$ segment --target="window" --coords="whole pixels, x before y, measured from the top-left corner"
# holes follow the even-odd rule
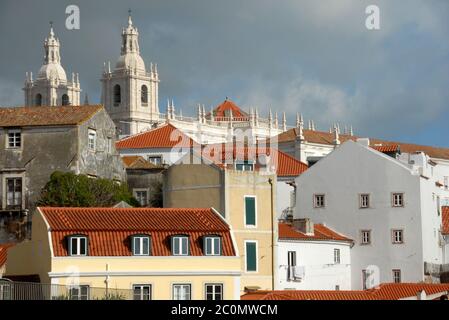
[[[336,285],[335,287],[335,291],[340,291],[340,285]]]
[[[371,231],[369,230],[362,230],[361,233],[361,243],[362,245],[366,245],[371,244]]]
[[[325,195],[323,194],[316,194],[318,195],[314,195],[314,207],[317,208],[324,208],[325,206]]]
[[[221,284],[206,284],[205,287],[205,299],[208,300],[223,300],[223,285]]]
[[[245,241],[245,250],[246,260],[245,268],[246,272],[257,272],[257,242],[255,241]]]
[[[362,286],[363,290],[367,290],[368,286],[367,284],[368,280],[368,275],[369,277],[367,270],[362,270]]]
[[[92,129],[89,129],[88,132],[88,147],[89,149],[94,151],[96,148],[96,131]]]
[[[392,270],[393,276],[393,282],[396,283],[401,283],[401,270],[397,269],[393,269],[395,270]]]
[[[69,237],[69,254],[72,256],[83,256],[87,255],[87,237],[85,236],[73,236]]]
[[[70,104],[69,100],[69,96],[67,94],[63,94],[61,100],[61,102],[62,106],[66,106]]]
[[[402,193],[393,193],[392,196],[392,203],[393,207],[404,207],[404,194]]]
[[[173,299],[176,300],[190,300],[191,298],[191,285],[189,284],[174,284],[173,287]]]
[[[142,85],[141,88],[141,100],[142,106],[147,106],[148,100],[148,89],[146,85]]]
[[[250,161],[242,161],[244,162],[239,162],[235,164],[235,169],[238,171],[254,171],[254,163]]]
[[[221,255],[221,238],[217,236],[206,236],[204,239],[204,249],[205,255]]]
[[[8,130],[8,134],[7,147],[10,148],[20,148],[21,146],[21,130],[19,129],[10,129],[12,130]]]
[[[134,192],[136,199],[142,207],[144,207],[148,205],[148,191],[146,190],[135,190]]]
[[[0,300],[11,300],[11,291],[12,283],[8,282],[0,281]]]
[[[118,84],[114,86],[113,91],[113,98],[114,106],[118,106],[121,102],[121,91],[120,84],[119,86]]]
[[[340,264],[340,249],[334,249],[334,264]]]
[[[7,194],[6,197],[6,204],[8,209],[21,208],[22,204],[22,178],[7,178],[6,181]]]
[[[245,226],[250,227],[255,227],[256,225],[256,197],[254,196],[246,196],[244,197],[245,203]]]
[[[175,255],[189,255],[189,240],[187,236],[175,236],[173,237],[172,238],[172,254]]]
[[[158,155],[159,156],[150,156],[148,157],[148,161],[155,165],[159,165],[158,166],[162,165],[162,156]]]
[[[107,153],[111,154],[112,152],[112,139],[111,137],[107,137]]]
[[[132,239],[132,247],[133,255],[140,256],[146,255],[150,255],[150,237],[148,236],[133,236]]]
[[[89,286],[87,285],[80,285],[82,286],[71,287],[69,290],[69,294],[70,300],[89,300]]]
[[[361,194],[360,197],[360,208],[369,208],[370,206],[370,201],[369,201],[370,199],[369,194]]]
[[[151,300],[151,285],[133,285],[133,300]]]
[[[35,98],[35,105],[37,106],[41,106],[42,104],[42,96],[41,94],[37,94]]]
[[[296,251],[288,251],[288,266],[291,267],[295,267],[296,265]]]
[[[403,234],[403,230],[392,230],[392,243],[395,244],[402,244],[404,241]]]

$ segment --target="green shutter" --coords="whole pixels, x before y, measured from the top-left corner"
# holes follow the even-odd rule
[[[256,224],[256,215],[255,202],[255,198],[251,197],[245,197],[245,224],[248,225],[255,226]]]
[[[256,247],[256,243],[252,242],[247,242],[246,245],[246,271],[257,271],[257,255],[256,251],[257,251]]]

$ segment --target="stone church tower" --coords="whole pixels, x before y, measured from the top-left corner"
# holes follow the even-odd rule
[[[111,71],[110,63],[104,65],[104,70],[101,81],[102,83],[102,103],[115,123],[120,136],[134,134],[148,129],[159,120],[158,95],[158,89],[159,79],[156,65],[151,64],[149,72],[147,72],[144,61],[140,55],[138,36],[138,30],[132,23],[131,15],[128,16],[128,26],[122,30],[122,37],[121,54],[115,66],[114,70]]]
[[[60,49],[60,44],[59,39],[55,37],[52,25],[51,26],[49,35],[44,41],[44,63],[40,69],[36,78],[34,81],[32,72],[26,74],[25,85],[23,89],[25,93],[25,106],[48,106],[71,105],[80,105],[80,92],[81,92],[78,74],[72,73],[72,80],[68,81],[65,71],[61,64]]]

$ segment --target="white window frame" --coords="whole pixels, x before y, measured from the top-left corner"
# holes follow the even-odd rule
[[[141,206],[147,206],[149,203],[149,189],[145,188],[134,188],[133,191],[134,196]],[[146,194],[146,204],[144,205],[141,204],[139,200],[139,197],[137,196],[138,192],[145,192]]]
[[[258,241],[256,240],[244,240],[244,245],[245,259],[245,267],[244,272],[247,273],[258,273],[259,271],[259,256]],[[256,250],[256,270],[254,271],[248,271],[247,266],[247,243],[253,243],[257,246],[255,246]]]
[[[404,230],[402,229],[392,229],[391,236],[392,234],[392,244],[404,244]],[[396,237],[397,232],[400,232],[401,236],[401,241],[397,241],[397,235]]]
[[[74,236],[69,236],[69,243],[68,248],[70,257],[71,256],[87,256],[88,254],[88,240],[87,236],[79,235],[72,235]],[[81,240],[83,239],[85,240],[84,251],[86,253],[82,254],[80,253],[81,251]],[[76,240],[76,253],[74,253],[72,245],[72,240]]]
[[[5,209],[19,209],[23,208],[24,201],[24,180],[23,176],[6,176],[4,181],[5,181],[4,185],[5,203]],[[12,193],[13,200],[13,204],[9,203],[9,198],[8,198],[10,191],[9,193],[9,188],[8,184],[9,180],[13,180],[14,187]],[[20,180],[21,184],[20,198],[17,195],[18,192],[15,189],[17,184],[16,180]],[[20,204],[15,204],[16,200],[20,200]]]
[[[402,281],[402,273],[400,269],[393,269],[392,272],[393,279],[393,283],[401,283]],[[399,281],[396,281],[397,280]]]
[[[314,194],[313,197],[313,204],[314,208],[325,208],[326,206],[326,199],[325,194]],[[317,200],[320,198],[322,198],[322,201],[320,201]],[[319,204],[319,202],[321,203],[322,202],[322,204]]]
[[[257,196],[253,195],[244,195],[244,224],[246,228],[257,228],[258,224],[258,213],[257,200]],[[247,224],[246,215],[246,198],[252,198],[254,199],[255,217],[255,223],[254,225],[250,224]]]
[[[210,236],[205,236],[203,240],[205,242],[203,243],[204,249],[204,254],[207,256],[220,256],[222,253],[222,241],[221,237],[212,235]],[[218,241],[219,249],[218,247],[218,252],[215,252],[215,241]],[[211,242],[211,246],[209,248],[208,244],[208,240],[212,241]],[[210,249],[212,250],[207,250]],[[209,251],[210,253],[207,252]]]
[[[132,288],[133,292],[133,300],[148,301],[152,300],[152,284],[133,284]],[[144,299],[143,288],[145,288],[146,287],[150,288],[149,289],[148,299]],[[140,289],[140,295],[139,293],[140,299],[135,299],[136,295],[135,291],[136,289]]]
[[[287,253],[287,263],[288,267],[295,267],[297,264],[297,252],[295,251],[289,250]]]
[[[96,150],[97,140],[97,133],[95,129],[88,128],[88,149],[92,151],[94,151]]]
[[[7,130],[6,141],[6,148],[9,149],[20,149],[22,146],[22,133],[21,129],[9,129]],[[12,145],[10,145],[11,140],[9,139],[13,138],[12,139]],[[10,135],[12,134],[12,137]]]
[[[334,264],[337,265],[341,264],[341,250],[338,248],[334,248],[333,253],[334,251]]]
[[[235,170],[238,171],[250,171],[250,172],[254,171],[255,167],[255,165],[254,161],[236,161],[235,166]],[[238,169],[238,167],[241,167],[241,169]]]
[[[402,192],[395,192],[393,193],[392,194],[392,207],[398,207],[396,208],[405,207],[405,194]],[[396,198],[399,196],[400,196],[400,198]],[[400,201],[398,200],[401,199]],[[401,202],[400,204],[398,203]]]
[[[365,209],[370,208],[370,194],[366,193],[359,195],[359,208],[361,209]],[[366,200],[363,199],[366,197]]]
[[[371,243],[371,230],[362,230],[360,231],[361,239],[361,245],[370,245]],[[368,238],[366,242],[366,239],[365,234],[368,234]]]
[[[133,242],[132,245],[132,252],[134,256],[149,256],[151,253],[151,241],[150,236],[144,235],[136,235],[131,237]],[[145,240],[147,240],[148,241],[147,252],[144,252],[143,248],[145,247],[143,245]],[[136,244],[137,240],[139,242],[139,246],[140,252],[136,252]]]
[[[75,286],[71,286],[69,289],[69,294],[70,300],[89,300],[90,298],[90,286],[88,285],[77,285]],[[73,295],[72,290],[78,290],[78,294],[74,295]],[[87,292],[84,296],[82,293],[82,290],[86,288]],[[73,296],[76,296],[77,298],[78,299],[73,299]],[[81,297],[86,297],[85,299],[81,299]]]
[[[192,285],[189,283],[174,283],[176,284],[172,284],[172,299],[175,300],[183,300],[187,301],[188,300],[192,300]],[[176,287],[187,288],[188,288],[188,293],[186,294],[184,294],[184,296],[188,296],[188,298],[182,299],[178,299],[181,297],[176,297],[175,291]]]
[[[184,235],[176,235],[171,237],[171,247],[172,255],[175,256],[188,256],[190,251],[190,248],[189,237]],[[182,245],[184,240],[188,241],[187,242],[187,252],[182,252],[183,245]],[[178,241],[178,244],[179,252],[175,252],[175,245],[174,247],[175,241]]]
[[[224,300],[224,288],[223,283],[206,283],[204,287],[204,289],[205,297],[204,295],[205,300],[212,301],[217,301]],[[216,291],[216,287],[220,287],[221,288],[220,297],[221,295],[220,299],[215,299]],[[214,287],[213,288],[212,293],[208,293],[206,289],[210,286]],[[212,295],[213,299],[208,300],[208,295]]]
[[[154,155],[149,155],[147,156],[147,160],[154,165],[158,166],[163,165],[164,161],[163,161],[164,159],[162,154],[152,154]],[[150,159],[156,159],[156,158],[160,159],[160,163],[156,163]]]

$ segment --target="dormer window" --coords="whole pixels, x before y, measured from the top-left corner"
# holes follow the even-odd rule
[[[133,255],[138,256],[146,256],[150,255],[150,237],[146,235],[138,235],[132,237],[132,249]]]
[[[171,243],[172,253],[174,255],[189,255],[189,240],[188,236],[173,236],[172,239]]]
[[[72,256],[86,256],[87,254],[87,237],[85,236],[70,236],[68,239],[68,245],[69,255]]]
[[[205,236],[203,245],[204,247],[204,251],[205,255],[221,255],[221,237],[217,236]]]

